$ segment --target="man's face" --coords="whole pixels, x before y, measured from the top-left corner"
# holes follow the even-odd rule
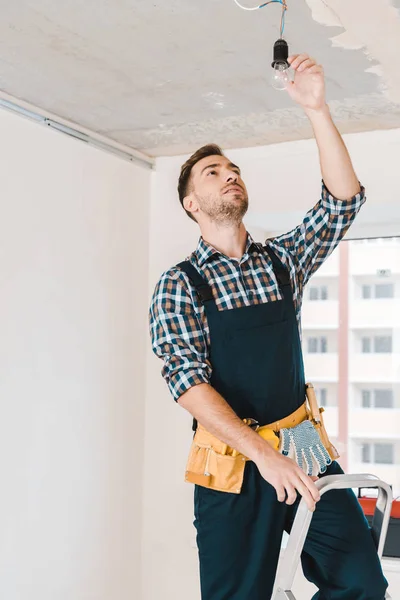
[[[197,220],[202,219],[202,215],[206,215],[208,220],[224,224],[239,224],[246,213],[248,208],[248,197],[246,187],[241,177],[239,167],[230,162],[226,157],[216,155],[207,157],[199,161],[192,169],[188,196],[185,200],[188,207],[197,211],[193,214]]]

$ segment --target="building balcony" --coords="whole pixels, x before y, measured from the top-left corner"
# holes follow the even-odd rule
[[[389,439],[395,439],[400,437],[400,409],[354,408],[350,408],[348,416],[349,422],[349,433],[350,437],[355,438],[374,439],[375,441]]]
[[[392,329],[396,327],[400,327],[400,301],[397,297],[393,299],[383,299],[355,300],[351,301],[349,307],[349,325],[350,329]]]
[[[400,245],[384,246],[379,247],[372,245],[351,245],[349,255],[349,275],[354,276],[377,275],[382,269],[387,270],[392,274],[396,274],[400,273]]]
[[[304,360],[306,377],[306,381],[310,381],[314,383],[323,382],[336,382],[338,379],[338,353],[324,353],[316,354],[304,352]]]
[[[303,302],[302,313],[302,324],[303,330],[306,329],[310,330],[315,329],[337,329],[339,325],[339,304],[337,300],[313,301],[307,301]]]
[[[393,383],[400,382],[400,354],[363,354],[359,353],[357,354],[351,353],[349,359],[349,381],[352,383],[367,383],[382,382]]]

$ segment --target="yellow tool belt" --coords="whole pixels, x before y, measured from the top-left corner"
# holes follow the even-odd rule
[[[203,426],[199,424],[191,445],[185,476],[185,481],[215,490],[239,494],[241,490],[244,476],[245,464],[249,459],[232,448],[207,431]],[[318,407],[314,389],[312,384],[306,384],[306,401],[292,414],[280,420],[261,427],[256,427],[255,431],[277,451],[279,450],[279,430],[293,428],[308,419],[314,426],[318,432],[321,440],[333,461],[339,457],[335,448],[330,442],[324,426],[322,414],[324,409]],[[245,423],[251,425],[251,419],[244,419]]]

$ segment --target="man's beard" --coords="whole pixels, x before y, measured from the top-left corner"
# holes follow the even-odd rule
[[[221,225],[240,224],[248,209],[248,198],[243,194],[238,192],[237,196],[234,199],[226,197],[224,195],[216,197],[214,196],[209,196],[203,197],[196,195],[196,199],[198,200],[201,210],[208,215],[211,220]]]

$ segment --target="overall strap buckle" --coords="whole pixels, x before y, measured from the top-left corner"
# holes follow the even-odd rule
[[[185,272],[189,279],[199,296],[200,300],[203,305],[207,302],[213,300],[213,296],[211,287],[194,266],[189,260],[181,262],[176,266]]]

